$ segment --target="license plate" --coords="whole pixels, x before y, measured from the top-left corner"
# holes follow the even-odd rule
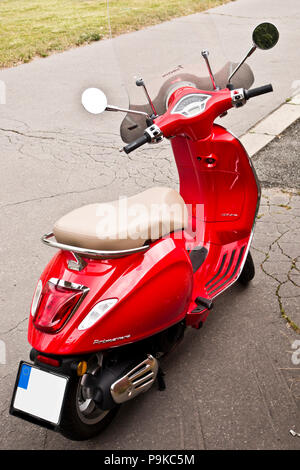
[[[43,369],[34,365],[21,361],[19,367],[16,383],[10,409],[10,413],[18,416],[24,419],[49,427],[55,428],[59,426],[64,401],[69,378]]]

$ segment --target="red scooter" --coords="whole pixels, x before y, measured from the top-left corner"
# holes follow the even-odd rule
[[[268,22],[256,27],[253,36],[253,47],[228,78],[226,85],[219,89],[210,67],[206,50],[202,54],[208,67],[212,89],[201,87],[206,80],[181,72],[166,79],[153,103],[141,79],[136,82],[145,89],[151,111],[149,115],[142,106],[133,106],[127,110],[108,105],[104,94],[99,89],[87,89],[82,96],[82,103],[88,111],[96,114],[106,110],[128,112],[121,126],[121,134],[125,140],[135,133],[135,139],[123,148],[126,154],[147,143],[159,143],[164,137],[170,140],[180,178],[180,192],[164,187],[154,187],[134,196],[110,203],[92,204],[77,209],[59,219],[52,232],[43,236],[43,243],[58,250],[40,277],[34,294],[29,317],[28,340],[32,347],[30,355],[31,363],[21,361],[10,407],[11,414],[60,432],[70,439],[83,440],[97,435],[112,420],[121,404],[148,390],[156,380],[161,390],[165,385],[160,363],[162,358],[181,340],[187,327],[200,328],[206,319],[215,298],[236,281],[246,284],[254,277],[254,266],[249,250],[260,199],[260,187],[250,160],[240,141],[214,120],[233,107],[242,107],[249,99],[272,91],[272,85],[251,89],[233,86],[231,80],[242,67],[251,83],[251,74],[243,63],[256,48],[269,49],[278,41],[278,30]]]

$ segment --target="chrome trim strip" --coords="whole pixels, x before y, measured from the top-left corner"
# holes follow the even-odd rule
[[[54,237],[53,231],[43,235],[41,239],[44,244],[51,247],[79,254],[79,255],[94,259],[103,259],[118,258],[132,254],[144,252],[150,248],[149,244],[141,247],[136,248],[127,250],[116,250],[112,251],[88,249],[69,245],[63,244],[56,241],[50,241],[49,239]]]
[[[221,273],[223,269],[227,255],[229,253],[225,252],[222,258],[222,260],[220,266],[217,272],[205,285],[205,287],[209,286]]]
[[[209,294],[212,294],[216,292],[234,278],[236,273],[237,272],[241,262],[246,245],[245,245],[243,246],[242,246],[237,260],[236,265],[230,277],[221,284],[211,291]]]
[[[47,281],[49,282],[56,286],[58,286],[67,289],[75,290],[79,290],[84,292],[88,292],[89,290],[89,288],[83,285],[82,285],[56,278],[51,278]]]
[[[209,292],[214,290],[213,288],[222,281],[226,277],[230,270],[233,263],[234,258],[236,253],[236,249],[234,249],[232,250],[230,258],[229,263],[223,275],[215,282],[209,287],[207,288],[208,294],[209,295],[213,292]]]
[[[238,141],[245,152],[248,158],[248,161],[253,173],[255,180],[257,188],[257,203],[254,218],[250,236],[247,248],[239,270],[238,275],[236,279],[237,280],[241,273],[247,258],[247,257],[254,234],[254,230],[259,209],[260,205],[261,195],[261,188],[259,180],[255,169],[250,156],[249,155],[241,141],[233,134],[232,134]]]
[[[224,292],[235,283],[238,279],[241,273],[247,258],[247,257],[250,247],[254,233],[254,230],[252,229],[249,239],[247,247],[242,261],[239,268],[238,273],[235,279],[226,286],[225,289],[222,290],[215,295],[214,295],[213,299],[214,299]]]
[[[238,137],[232,132],[227,130],[224,126],[219,126],[222,127],[237,140],[247,155],[249,164],[252,170],[255,180],[257,188],[258,195],[256,209],[251,231],[247,247],[236,277],[232,282],[225,287],[225,289],[216,294],[213,298],[214,299],[219,295],[224,292],[233,284],[237,281],[242,271],[247,258],[248,254],[254,234],[254,230],[257,216],[259,210],[261,195],[261,188],[259,180],[251,159],[249,155],[244,146]]]

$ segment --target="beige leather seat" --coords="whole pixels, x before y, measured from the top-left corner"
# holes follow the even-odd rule
[[[56,223],[53,230],[55,237],[58,242],[79,247],[100,250],[123,250],[141,247],[148,240],[156,240],[173,231],[185,228],[187,224],[187,209],[183,199],[177,191],[164,187],[155,187],[128,198],[121,198],[113,202],[90,204],[74,210],[61,218]]]

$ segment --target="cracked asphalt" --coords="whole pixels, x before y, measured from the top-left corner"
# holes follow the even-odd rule
[[[167,143],[135,152],[129,158],[119,155],[117,138],[114,144],[114,134],[94,134],[92,139],[88,134],[30,132],[21,126],[16,133],[12,130],[0,130],[0,145],[5,151],[7,165],[21,165],[23,172],[10,175],[8,171],[0,189],[3,193],[1,211],[1,241],[1,256],[9,264],[2,263],[0,337],[7,347],[7,365],[0,365],[1,420],[0,425],[0,449],[11,449],[233,449],[249,448],[258,449],[299,449],[299,438],[290,436],[289,429],[299,430],[300,382],[300,367],[292,363],[293,343],[298,339],[300,321],[299,288],[300,261],[299,244],[300,220],[300,197],[298,188],[264,187],[252,248],[256,269],[256,277],[248,288],[244,289],[237,285],[218,298],[214,309],[202,331],[189,330],[184,341],[165,364],[167,390],[161,393],[154,388],[148,393],[123,406],[115,422],[102,436],[85,443],[73,443],[56,434],[9,416],[8,409],[12,389],[19,360],[28,358],[30,348],[26,341],[27,319],[33,289],[42,269],[53,253],[39,243],[40,235],[50,229],[53,220],[74,207],[100,199],[109,199],[117,192],[128,194],[153,185],[168,185],[177,189],[178,183],[175,165],[171,158]],[[288,141],[295,133],[293,125],[285,134],[254,156],[260,174],[267,174],[269,184],[277,185],[276,176],[272,175],[272,166],[266,164],[280,145],[284,151],[284,138]],[[74,172],[80,163],[82,170],[76,176],[76,187],[74,190]],[[295,172],[299,167],[299,160],[294,160]],[[89,190],[85,189],[85,179],[89,178]],[[26,196],[32,185],[34,189],[30,197]]]
[[[41,235],[51,230],[54,221],[75,207],[101,200],[106,201],[122,195],[129,195],[154,185],[165,185],[178,189],[178,177],[168,143],[141,149],[128,156],[119,153],[120,141],[118,130],[122,116],[107,113],[99,120],[85,114],[79,106],[81,89],[99,81],[95,59],[99,51],[109,55],[108,45],[104,42],[56,55],[13,69],[0,71],[0,78],[8,83],[8,103],[0,117],[0,140],[1,158],[0,191],[1,235],[0,340],[6,344],[6,364],[0,364],[0,449],[283,449],[300,449],[300,438],[291,436],[290,429],[300,433],[300,365],[296,363],[295,341],[299,340],[300,315],[299,288],[300,261],[299,242],[300,224],[299,161],[299,122],[293,126],[252,158],[263,185],[262,199],[252,246],[252,252],[256,268],[256,277],[246,289],[237,284],[216,299],[215,307],[201,331],[188,330],[185,339],[163,365],[166,376],[167,389],[161,393],[154,387],[146,394],[123,405],[117,417],[104,434],[88,442],[74,443],[57,434],[9,416],[8,410],[19,360],[28,359],[27,324],[30,304],[34,288],[42,270],[55,252],[39,243]],[[283,53],[295,68],[297,51],[287,47],[292,29],[300,34],[294,23],[300,15],[300,6],[289,0],[284,5],[277,0],[239,0],[214,10],[228,41],[229,29],[226,25],[229,17],[235,44],[241,54],[237,38],[249,23],[258,23],[260,18],[269,18],[269,10],[284,33],[281,46],[267,71],[264,57],[257,55],[251,59],[253,68],[258,70],[258,84],[267,83],[273,75],[280,85],[273,101],[267,96],[258,108],[251,104],[241,119],[239,112],[230,114],[223,123],[240,135],[289,96],[291,79],[281,65]],[[116,89],[113,104],[127,105],[122,90]],[[107,84],[114,81],[117,70],[113,68],[106,75]],[[293,14],[288,14],[288,6],[293,8]]]
[[[257,222],[257,226],[252,246],[252,250],[262,255],[259,265],[263,273],[271,279],[274,283],[274,295],[278,302],[278,308],[281,315],[296,332],[300,334],[300,252],[299,248],[300,226],[300,201],[299,192],[294,192],[275,188],[273,189],[264,189]]]
[[[281,315],[296,332],[300,333],[300,210],[300,161],[299,156],[300,134],[300,120],[297,120],[286,130],[252,158],[260,181],[264,188],[257,223],[257,229],[252,248],[265,256],[260,265],[263,273],[275,282],[275,293]]]

